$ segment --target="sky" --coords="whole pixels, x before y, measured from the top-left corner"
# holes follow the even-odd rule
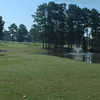
[[[34,12],[36,11],[37,6],[41,4],[46,2],[53,1],[60,3],[61,3],[65,2],[67,5],[71,3],[76,4],[83,8],[84,7],[86,7],[90,9],[95,8],[100,12],[100,0],[1,0],[0,3],[0,16],[3,16],[3,20],[5,21],[5,29],[7,29],[7,27],[13,23],[16,23],[17,25],[21,24],[25,24],[27,27],[27,29],[30,29],[33,23],[33,20],[31,15],[35,13]]]

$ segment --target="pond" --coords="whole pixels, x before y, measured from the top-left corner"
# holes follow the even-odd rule
[[[78,61],[82,61],[90,64],[93,63],[100,63],[100,53],[95,53],[88,52],[84,53],[80,53],[78,54],[68,53],[64,54],[64,57],[70,58]]]
[[[84,52],[83,51],[81,48],[75,48],[70,52],[66,52],[60,53],[62,52],[59,53],[55,52],[51,53],[53,52],[43,53],[43,54],[56,56],[63,57],[76,60],[79,61],[85,62],[90,64],[93,63],[100,63],[100,53]]]
[[[82,48],[78,47],[74,48],[70,53],[65,53],[64,56],[65,57],[77,60],[78,61],[82,61],[90,64],[93,63],[100,63],[100,53],[94,53],[88,52],[84,52]]]

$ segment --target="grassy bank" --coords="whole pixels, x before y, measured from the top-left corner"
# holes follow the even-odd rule
[[[3,56],[0,56],[0,100],[100,100],[100,64],[88,64],[67,59],[58,57],[42,55],[40,54],[45,51],[41,49],[39,44],[35,44],[21,43],[23,44],[15,43],[0,43],[0,49],[7,50],[9,51]]]

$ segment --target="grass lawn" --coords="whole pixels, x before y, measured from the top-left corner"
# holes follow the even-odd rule
[[[42,54],[40,53],[45,51],[41,49],[39,44],[35,44],[21,43],[23,44],[15,43],[0,43],[0,49],[7,50],[9,51],[3,55],[6,55],[4,56],[0,56],[0,100],[100,100],[100,64],[88,64],[81,62],[74,61],[69,59],[52,56],[40,55]]]

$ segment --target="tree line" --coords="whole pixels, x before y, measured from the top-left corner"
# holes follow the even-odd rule
[[[30,30],[28,31],[26,26],[23,24],[21,24],[18,26],[14,23],[9,26],[7,31],[6,29],[5,31],[4,26],[5,22],[4,22],[2,17],[0,15],[0,40],[10,41],[25,42],[42,42],[43,46],[43,48],[51,48],[62,49],[66,47],[72,50],[73,46],[81,47],[80,46],[85,50],[99,51],[100,53],[100,13],[95,9],[81,8],[78,6],[74,4],[69,4],[67,7],[65,3],[61,3],[59,4],[54,2],[50,2],[48,3],[44,3],[38,6],[36,11],[35,14],[32,15],[33,19],[33,24]],[[89,32],[90,29],[90,34]]]
[[[43,43],[43,48],[61,48],[61,49],[65,47],[66,45],[68,48],[72,48],[74,46],[79,46],[83,47],[84,50],[90,50],[90,49],[94,51],[100,51],[100,13],[95,9],[81,8],[78,6],[74,4],[71,4],[68,6],[67,7],[65,3],[58,4],[54,2],[49,2],[48,4],[46,3],[39,5],[36,11],[36,12],[33,16],[34,22],[35,22],[34,26],[34,30],[37,32],[39,40]],[[89,30],[91,30],[91,31],[89,34]]]
[[[8,27],[8,30],[4,30],[4,40],[8,41],[12,41],[23,42],[31,40],[29,39],[30,37],[29,38],[29,33],[25,25],[21,24],[20,26],[19,24],[19,27],[14,23],[12,24]]]
[[[27,27],[23,24],[21,24],[18,26],[14,23],[11,24],[8,28],[9,29],[4,29],[4,25],[5,23],[2,17],[0,17],[0,40],[5,41],[9,41],[24,42],[38,42],[38,36],[37,38],[36,33],[32,25],[32,28],[28,31]]]

